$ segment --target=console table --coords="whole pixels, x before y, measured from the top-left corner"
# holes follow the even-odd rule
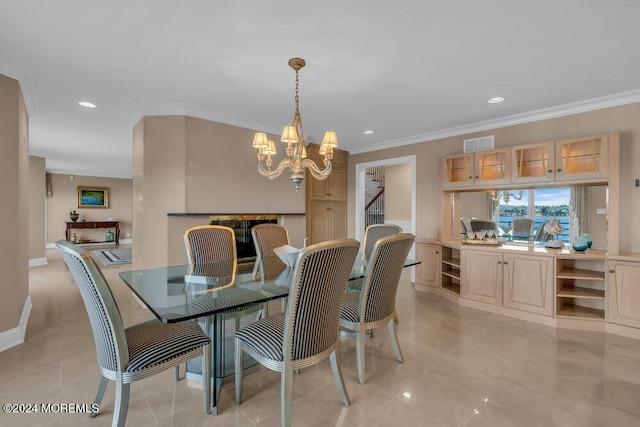
[[[80,221],[74,222],[70,221],[66,221],[66,229],[65,236],[67,241],[70,241],[70,229],[84,229],[107,228],[115,228],[115,244],[119,246],[119,238],[120,232],[119,221]]]

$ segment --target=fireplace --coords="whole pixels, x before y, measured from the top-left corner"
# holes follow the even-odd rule
[[[236,248],[238,261],[238,265],[253,263],[257,256],[251,233],[251,228],[259,224],[270,223],[277,224],[280,219],[280,215],[274,214],[238,214],[236,215],[212,215],[209,217],[210,221],[210,225],[220,225],[229,227],[234,230],[236,238]]]

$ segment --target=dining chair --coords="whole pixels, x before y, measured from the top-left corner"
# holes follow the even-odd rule
[[[71,273],[80,292],[88,314],[94,337],[101,377],[94,403],[99,406],[103,398],[109,379],[115,382],[115,403],[112,421],[112,426],[124,426],[127,416],[131,383],[154,375],[172,367],[177,371],[178,365],[198,356],[202,356],[202,370],[203,378],[210,378],[211,356],[211,341],[195,322],[188,321],[165,324],[155,319],[125,328],[114,297],[102,273],[88,253],[79,247],[65,240],[58,240],[56,245]],[[203,395],[206,414],[211,414],[211,390],[209,381],[203,381]],[[92,412],[89,416],[93,417],[98,413]]]
[[[534,223],[533,219],[527,218],[517,218],[512,220],[512,224],[513,228],[511,234],[514,239],[522,239],[529,240],[533,237],[532,234]]]
[[[235,232],[231,227],[217,225],[205,225],[192,227],[186,230],[183,236],[189,264],[219,263],[226,266],[231,259],[233,276],[237,273],[237,258]],[[258,313],[258,318],[262,317],[263,304],[255,304],[223,312],[224,318],[235,321],[236,331],[240,326],[240,319],[252,313]],[[193,302],[200,311],[207,311],[207,303],[214,309],[219,306],[219,302],[209,294],[207,294]],[[231,299],[236,298],[240,300],[244,298],[242,289],[227,289],[224,296]],[[210,334],[212,323],[210,317],[205,317],[205,331]]]
[[[265,223],[254,226],[251,231],[256,253],[256,260],[253,275],[255,281],[258,277],[258,273],[261,269],[262,276],[266,275],[264,269],[271,267],[277,270],[282,270],[283,262],[275,256],[273,249],[279,247],[289,244],[289,239],[288,230],[284,227],[278,224]],[[272,262],[276,265],[271,266]],[[263,263],[268,260],[267,264]]]
[[[403,229],[397,225],[389,224],[372,224],[366,228],[362,246],[365,259],[368,260],[372,252],[375,243],[381,238],[402,233]],[[350,280],[347,286],[347,289],[355,291],[361,291],[363,284],[363,279]]]
[[[495,230],[497,236],[499,230],[496,221],[479,219],[471,218],[470,223],[473,232],[479,231],[490,230]]]
[[[463,238],[466,238],[470,235],[467,233],[470,233],[474,231],[471,225],[470,219],[465,217],[461,217],[460,219],[461,225],[461,233],[463,236]]]
[[[293,279],[285,312],[266,317],[237,331],[235,337],[235,375],[236,403],[241,404],[243,354],[246,353],[268,369],[281,373],[281,424],[286,427],[291,425],[292,388],[294,371],[314,365],[329,357],[334,376],[343,404],[347,407],[350,402],[342,374],[338,352],[339,338],[338,324],[340,316],[340,309],[348,278],[359,248],[359,243],[352,239],[343,239],[319,243],[302,249],[293,271]]]
[[[359,382],[364,385],[366,381],[365,370],[365,335],[366,331],[387,325],[397,360],[402,363],[403,359],[397,336],[395,322],[396,311],[395,306],[397,289],[404,262],[415,239],[414,235],[407,233],[380,238],[374,246],[372,255],[368,262],[364,280],[364,286],[361,292],[346,292],[343,301],[339,322],[341,329],[355,332],[356,344],[356,354]]]

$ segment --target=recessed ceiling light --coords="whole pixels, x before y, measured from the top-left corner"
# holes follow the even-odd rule
[[[84,107],[91,108],[96,108],[96,105],[90,102],[84,101],[82,101],[78,104]]]
[[[376,133],[372,130],[365,130],[363,133],[366,135],[370,135]]]
[[[490,98],[487,102],[493,104],[503,102],[505,98],[503,97],[492,97],[494,98]]]

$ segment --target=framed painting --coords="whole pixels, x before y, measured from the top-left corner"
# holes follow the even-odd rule
[[[78,208],[108,208],[109,194],[109,189],[102,187],[78,187]]]

